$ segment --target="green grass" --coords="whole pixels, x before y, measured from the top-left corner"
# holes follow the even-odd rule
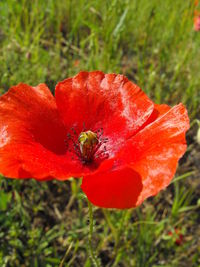
[[[33,85],[44,82],[53,90],[57,82],[82,70],[101,70],[105,72],[122,73],[135,82],[157,103],[165,103],[173,105],[181,101],[187,106],[191,120],[199,117],[200,101],[200,80],[199,76],[200,64],[200,34],[193,30],[194,1],[173,0],[109,0],[65,0],[61,1],[47,0],[0,0],[0,89],[2,94],[11,86],[21,82]],[[0,266],[5,267],[44,267],[58,266],[66,251],[65,266],[93,266],[88,250],[88,215],[87,202],[76,181],[60,182],[56,181],[41,183],[31,180],[26,181],[10,180],[0,177]],[[191,174],[187,179],[176,181],[166,190],[153,199],[148,200],[140,207],[135,210],[105,212],[100,209],[94,208],[94,219],[95,225],[92,242],[102,266],[167,267],[189,266],[200,267],[199,220],[199,207],[197,203],[200,197],[198,189],[199,183],[194,178],[199,177]],[[180,164],[179,173],[184,175],[187,171],[196,170],[192,159],[193,155],[190,150],[185,160]],[[177,227],[184,236],[184,242],[180,247],[175,244],[176,235],[169,236],[168,232],[173,231]],[[191,143],[195,142],[193,136],[196,129],[190,133]]]
[[[25,0],[2,0],[0,4],[0,21],[1,25],[0,32],[1,47],[0,54],[1,66],[0,70],[1,88],[7,88],[22,81],[34,85],[44,81],[53,89],[56,82],[76,73],[80,70],[90,70],[99,69],[106,72],[119,72],[125,74],[140,85],[147,93],[155,99],[157,103],[166,102],[173,104],[182,101],[186,104],[194,117],[200,100],[198,89],[200,85],[198,71],[200,67],[199,55],[200,36],[193,29],[193,1],[170,0],[160,1],[155,0],[125,1],[114,0],[110,1],[83,0],[73,1],[68,0],[58,1],[49,0],[45,1],[37,0],[33,1]],[[75,60],[81,61],[79,65],[75,67]]]

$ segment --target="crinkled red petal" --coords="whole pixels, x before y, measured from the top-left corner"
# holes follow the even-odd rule
[[[28,178],[32,177],[38,179],[49,179],[49,177],[57,177],[60,179],[65,179],[76,173],[80,175],[86,169],[79,160],[72,160],[72,156],[67,153],[65,142],[67,132],[62,122],[58,112],[54,97],[46,86],[47,85],[42,84],[36,87],[32,87],[24,84],[20,84],[17,86],[13,87],[4,95],[0,99],[0,172],[8,177],[17,178]]]
[[[29,142],[28,144],[12,144],[6,147],[0,151],[0,169],[1,173],[8,177],[13,178],[23,178],[21,179],[30,178],[34,178],[42,181],[52,179],[65,180],[71,177],[75,177],[79,178],[83,175],[92,172],[92,169],[85,165],[84,165],[78,160],[70,158],[70,154],[62,155],[58,155],[48,150],[38,143],[33,143]]]
[[[110,74],[105,74],[99,71],[92,72],[81,72],[73,78],[67,79],[57,84],[55,95],[57,105],[66,126],[74,126],[78,133],[83,130],[83,122],[87,130],[96,130],[103,127],[104,135],[109,138],[109,142],[107,145],[107,149],[111,151],[110,156],[115,149],[116,151],[122,142],[128,137],[136,133],[139,129],[147,120],[153,111],[154,107],[153,103],[151,101],[138,86],[127,80],[127,78],[122,75]]]
[[[142,189],[142,183],[140,175],[132,169],[128,167],[123,167],[122,169],[110,170],[101,173],[97,173],[94,175],[90,175],[84,176],[81,187],[83,191],[84,191],[88,198],[94,205],[105,208],[116,208],[121,209],[130,208],[135,206],[138,198]]]
[[[130,164],[135,171],[139,173],[142,178],[143,189],[137,201],[137,205],[141,204],[147,197],[155,195],[161,190],[168,186],[174,175],[177,167],[178,161],[186,151],[187,144],[186,146],[185,134],[189,127],[189,119],[185,108],[181,103],[168,111],[152,123],[147,126],[141,131],[127,142],[126,146],[120,154],[119,157],[124,164]]]
[[[171,109],[171,107],[165,104],[157,105],[159,104],[154,104],[154,109],[150,116],[147,120],[142,126],[139,131],[141,131],[143,129],[149,124],[153,122],[161,116]]]
[[[82,188],[92,203],[98,206],[107,208],[109,207],[122,209],[127,208],[134,207],[140,204],[147,198],[158,193],[161,190],[168,186],[174,175],[177,167],[178,161],[184,153],[186,149],[185,134],[189,127],[189,121],[187,112],[183,105],[180,104],[170,109],[166,106],[158,107],[159,113],[156,120],[144,128],[133,137],[127,141],[126,145],[119,153],[114,160],[110,161],[110,168],[107,172],[99,170],[99,172],[84,177],[83,180]],[[128,163],[129,167],[124,168],[121,166],[126,166]],[[123,192],[120,194],[120,189]]]

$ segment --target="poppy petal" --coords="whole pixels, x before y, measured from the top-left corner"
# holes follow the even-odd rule
[[[4,95],[0,99],[0,171],[5,176],[13,178],[34,178],[40,180],[44,180],[50,177],[61,180],[65,180],[70,177],[81,177],[85,174],[95,171],[98,167],[96,164],[84,165],[79,158],[68,150],[65,143],[67,136],[67,131],[61,119],[56,106],[55,100],[49,89],[44,84],[34,87],[24,84],[20,84],[13,87]]]
[[[149,124],[153,122],[161,116],[171,109],[171,107],[165,104],[157,105],[159,104],[154,104],[154,109],[150,116],[147,120],[142,126],[140,129],[140,131],[143,129]]]
[[[136,132],[145,122],[150,116],[153,111],[154,107],[152,102],[137,85],[134,84],[122,75],[110,74],[105,74],[99,71],[95,71],[93,72],[81,72],[73,78],[67,79],[57,84],[55,93],[56,101],[59,110],[66,126],[71,125],[75,127],[78,131],[82,131],[84,121],[86,128],[91,130],[96,129],[103,128],[104,134],[111,140],[116,143],[117,140],[126,138]]]
[[[83,165],[79,160],[72,159],[70,154],[62,155],[57,155],[43,147],[40,143],[29,142],[25,144],[19,143],[12,144],[7,146],[0,150],[0,169],[2,174],[7,177],[14,178],[33,178],[41,181],[45,180],[49,180],[49,176],[53,179],[61,180],[65,180],[71,177],[76,177],[78,178],[85,174],[92,172],[91,168]]]
[[[43,84],[36,87],[32,87],[24,84],[20,84],[13,87],[4,95],[0,99],[0,170],[5,176],[19,178],[30,177],[39,178],[51,175],[52,170],[57,169],[57,175],[61,173],[62,167],[64,169],[62,177],[67,174],[66,170],[70,160],[66,157],[66,147],[64,141],[66,137],[66,130],[60,118],[54,98],[49,89]],[[56,171],[54,171],[52,175],[56,175]],[[61,162],[60,166],[55,162],[59,163]]]
[[[123,168],[118,170],[110,170],[103,172],[99,172],[95,174],[84,176],[81,187],[84,192],[92,203],[97,206],[105,208],[113,208],[124,209],[133,207],[136,205],[138,197],[142,189],[142,184],[140,175],[132,169],[128,167]]]
[[[24,142],[27,138],[35,141],[41,144],[48,149],[56,153],[61,154],[65,153],[65,149],[64,140],[66,136],[66,131],[62,123],[58,113],[54,97],[53,96],[48,88],[45,84],[41,84],[36,87],[32,87],[25,84],[21,84],[13,87],[5,94],[0,98],[0,116],[1,114],[0,122],[1,130],[2,128],[6,129],[10,141],[19,140]],[[15,114],[13,117],[13,113]]]
[[[143,200],[150,196],[155,195],[161,190],[168,186],[174,175],[177,167],[178,161],[185,152],[186,148],[185,134],[189,127],[189,119],[185,108],[181,103],[168,111],[152,123],[148,125],[127,142],[126,147],[118,156],[118,160],[124,161],[124,164],[130,164],[135,171],[139,173],[142,177],[143,189],[138,199],[137,205],[141,204]]]

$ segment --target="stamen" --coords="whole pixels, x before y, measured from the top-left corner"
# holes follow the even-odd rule
[[[105,146],[101,149],[102,145],[108,142],[108,138],[104,137],[102,137],[103,135],[103,128],[98,129],[97,131],[93,132],[89,130],[85,132],[85,125],[83,122],[83,131],[78,135],[76,131],[73,126],[71,129],[70,129],[72,133],[68,133],[67,136],[68,140],[65,140],[65,142],[68,147],[68,151],[72,153],[74,151],[76,155],[82,163],[87,164],[91,163],[92,161],[96,159],[101,160],[108,158],[109,155]],[[73,148],[73,151],[70,146],[70,145],[70,143]]]

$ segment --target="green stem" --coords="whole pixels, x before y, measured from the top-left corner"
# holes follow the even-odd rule
[[[96,256],[92,246],[92,242],[93,228],[93,215],[92,204],[88,201],[90,200],[87,200],[88,204],[89,214],[89,251],[92,262],[95,267],[100,267],[99,260],[98,262],[97,256]]]

